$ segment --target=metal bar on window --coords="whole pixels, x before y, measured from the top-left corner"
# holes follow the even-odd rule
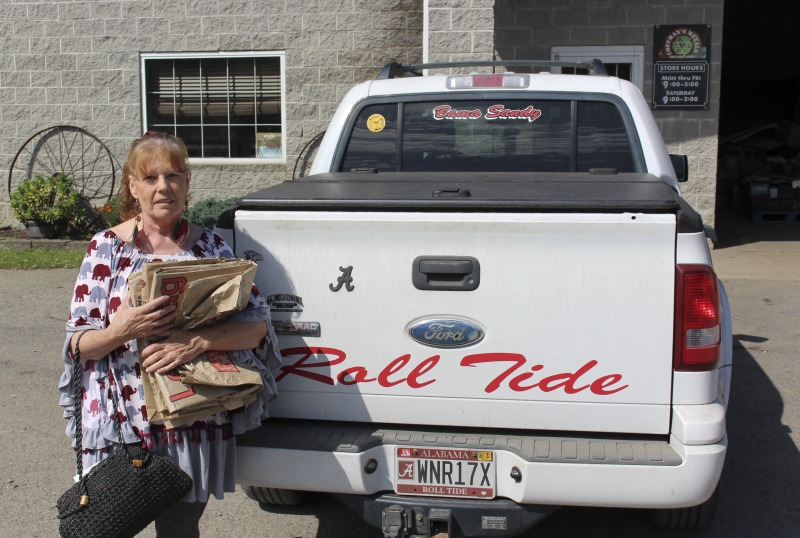
[[[231,156],[231,149],[232,145],[231,134],[231,103],[230,94],[231,84],[234,82],[231,80],[230,65],[229,60],[225,59],[225,63],[226,83],[225,87],[226,95],[226,122],[227,144],[227,154],[229,159]]]
[[[201,158],[205,157],[205,132],[204,125],[203,102],[203,84],[204,62],[201,58],[199,62],[198,84],[198,88],[200,107],[199,115],[200,119],[200,138]]]
[[[395,139],[396,141],[395,171],[402,171],[403,161],[404,124],[405,122],[405,108],[403,102],[399,102],[397,106],[397,114]]]
[[[578,150],[578,101],[572,100],[570,107],[570,171],[574,172],[577,170]]]
[[[173,104],[172,108],[173,126],[172,124],[173,133],[177,134],[177,99],[176,68],[175,59],[172,62],[172,100]]]

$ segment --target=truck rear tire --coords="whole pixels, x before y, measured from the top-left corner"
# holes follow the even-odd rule
[[[681,508],[653,510],[650,515],[651,523],[656,526],[664,528],[677,529],[698,529],[706,527],[714,518],[717,501],[717,490],[715,490],[711,497],[703,503],[697,506]]]
[[[302,504],[307,494],[302,491],[252,486],[243,485],[242,489],[248,497],[258,502],[263,508],[266,506],[296,506]]]

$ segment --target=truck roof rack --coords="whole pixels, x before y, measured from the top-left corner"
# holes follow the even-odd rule
[[[469,61],[428,63],[418,64],[402,64],[395,62],[389,62],[382,69],[376,78],[376,80],[398,78],[409,76],[422,76],[422,69],[460,68],[471,67],[510,67],[514,66],[531,67],[568,67],[586,69],[594,76],[608,76],[608,73],[602,61],[598,59],[593,59],[589,62],[573,62],[559,61],[525,60]]]

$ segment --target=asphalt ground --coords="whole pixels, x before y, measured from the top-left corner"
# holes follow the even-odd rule
[[[728,291],[732,308],[734,340],[734,364],[731,402],[728,415],[729,448],[715,521],[703,531],[671,532],[651,528],[644,511],[562,507],[523,536],[544,538],[570,536],[616,537],[800,537],[800,512],[796,509],[800,491],[800,345],[800,223],[782,222],[749,223],[738,219],[718,222],[719,243],[713,254],[715,266]],[[58,402],[57,384],[62,368],[60,356],[68,305],[77,270],[0,271],[0,521],[0,537],[57,537],[55,500],[69,486],[75,461],[63,431],[65,425]],[[365,526],[360,519],[324,495],[312,499],[309,506],[265,512],[239,490],[222,501],[211,500],[200,526],[205,537],[335,538],[381,536],[381,531]],[[151,527],[139,535],[146,538],[155,536]]]

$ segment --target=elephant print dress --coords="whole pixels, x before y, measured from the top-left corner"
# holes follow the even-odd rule
[[[262,419],[267,417],[267,405],[277,394],[273,373],[280,365],[277,343],[269,318],[268,306],[254,285],[247,309],[228,318],[240,321],[266,321],[269,332],[269,342],[265,339],[257,349],[233,352],[238,360],[261,370],[264,388],[257,401],[241,411],[220,413],[181,427],[167,428],[162,424],[148,422],[143,390],[137,343],[133,340],[111,352],[105,360],[83,361],[82,387],[84,392],[82,410],[84,472],[110,454],[119,442],[118,433],[110,416],[113,411],[108,398],[113,398],[120,413],[124,442],[129,443],[144,442],[150,451],[173,458],[194,480],[194,488],[183,500],[187,502],[206,502],[210,494],[222,500],[224,492],[235,491],[235,435],[259,426]],[[186,260],[202,258],[233,257],[233,252],[220,236],[206,228],[196,244],[185,252],[167,255],[154,255],[141,252],[107,230],[96,234],[90,242],[75,284],[63,353],[65,368],[59,384],[61,406],[68,421],[66,435],[76,437],[75,402],[72,385],[73,359],[68,346],[73,333],[82,330],[98,330],[107,326],[126,297],[128,275],[141,270],[144,262]]]

